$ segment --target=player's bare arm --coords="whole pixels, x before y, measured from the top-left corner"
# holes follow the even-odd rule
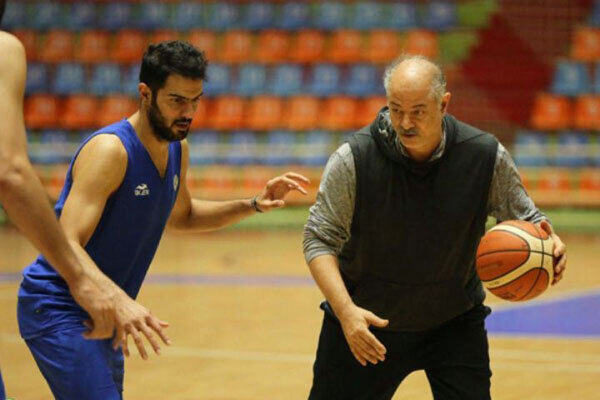
[[[73,183],[69,196],[66,200],[60,220],[68,239],[72,243],[77,255],[99,285],[114,298],[116,311],[116,332],[114,346],[122,345],[124,354],[129,355],[127,336],[131,335],[141,355],[145,360],[148,356],[141,335],[145,335],[156,353],[160,354],[160,345],[153,331],[168,345],[170,341],[163,331],[169,324],[154,317],[149,310],[133,300],[120,288],[99,270],[84,249],[100,220],[107,200],[121,184],[127,168],[127,152],[116,135],[97,135],[83,147],[76,160],[72,171]]]
[[[175,229],[182,230],[209,231],[219,229],[233,224],[244,218],[257,212],[251,199],[247,199],[227,201],[208,201],[192,198],[186,183],[186,179],[189,162],[189,146],[186,140],[182,142],[182,153],[181,184],[177,199],[169,221],[169,226]],[[255,199],[257,208],[263,213],[285,205],[285,197],[289,192],[294,190],[306,195],[305,189],[301,185],[310,181],[300,174],[289,172],[283,175],[274,178],[267,182],[265,187]]]
[[[0,112],[2,119],[0,126],[0,200],[12,221],[57,270],[66,282],[75,300],[89,313],[93,323],[93,329],[86,335],[91,338],[107,338],[112,336],[114,328],[113,315],[114,310],[111,300],[88,276],[77,260],[50,206],[48,198],[27,156],[26,139],[23,117],[23,101],[26,73],[26,64],[25,51],[21,43],[13,36],[4,32],[0,32],[0,75]]]

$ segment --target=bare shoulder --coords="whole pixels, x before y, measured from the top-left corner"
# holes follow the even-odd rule
[[[87,142],[80,152],[80,156],[87,157],[92,157],[95,162],[102,163],[121,163],[127,161],[127,152],[121,140],[114,134],[107,133],[105,134],[98,134]]]
[[[121,184],[127,168],[128,158],[127,152],[122,142],[116,135],[110,134],[99,134],[88,141],[81,150],[75,162],[73,169],[73,177],[81,179],[94,181],[102,181],[106,190],[114,190]],[[102,176],[101,180],[97,178]]]
[[[189,144],[187,140],[188,139],[184,139],[180,141],[182,150],[183,155],[184,154],[189,154]]]

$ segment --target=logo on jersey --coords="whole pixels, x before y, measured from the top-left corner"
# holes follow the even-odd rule
[[[136,187],[134,192],[135,196],[148,196],[150,192],[148,187],[147,184],[143,183],[144,184],[141,184]]]
[[[173,187],[175,191],[177,190],[179,183],[179,179],[178,175],[174,175],[173,182]]]

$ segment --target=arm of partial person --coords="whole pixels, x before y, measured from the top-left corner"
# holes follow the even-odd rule
[[[86,333],[87,338],[106,338],[112,336],[114,328],[112,299],[96,286],[82,267],[67,240],[50,205],[48,197],[27,156],[26,139],[23,117],[23,102],[26,68],[25,53],[23,47],[17,39],[0,31],[0,50],[3,55],[0,59],[0,113],[3,119],[0,125],[0,202],[5,208],[10,219],[56,269],[66,282],[74,298],[89,314],[93,323],[91,331]]]
[[[251,199],[247,199],[224,201],[209,201],[192,198],[187,185],[187,172],[189,164],[189,146],[185,139],[182,143],[182,160],[180,186],[178,196],[169,220],[169,226],[177,230],[196,231],[208,231],[220,229],[231,225],[257,212],[253,206]],[[295,190],[307,194],[299,183],[309,183],[308,179],[298,174],[290,172],[269,181],[257,199],[257,205],[261,211],[266,212],[272,209],[285,206],[284,198],[290,191]]]
[[[351,352],[359,363],[364,366],[369,362],[374,364],[385,359],[386,349],[368,329],[370,325],[383,328],[389,323],[370,312],[355,305],[350,296],[340,273],[338,255],[342,247],[350,239],[350,229],[354,212],[356,181],[354,163],[349,145],[345,144],[332,154],[324,171],[316,201],[310,210],[310,214],[304,229],[304,238],[303,245],[305,258],[314,279],[333,310],[340,323]]]
[[[559,236],[555,233],[549,220],[536,206],[524,188],[517,168],[506,148],[499,143],[490,192],[488,206],[488,214],[501,221],[514,219],[525,220],[535,223],[550,235],[554,242],[553,256],[555,260],[553,285],[560,281],[566,268],[567,257],[566,246]]]
[[[169,325],[153,316],[149,310],[132,299],[108,277],[100,270],[84,249],[100,221],[107,200],[122,183],[127,167],[127,153],[119,138],[115,135],[103,134],[93,138],[82,148],[73,166],[72,175],[72,187],[63,208],[60,220],[66,235],[81,263],[96,283],[105,293],[109,293],[114,299],[116,333],[114,343],[115,348],[121,345],[125,355],[129,355],[127,336],[131,335],[142,357],[146,360],[147,354],[140,332],[148,339],[156,353],[160,354],[160,344],[153,334],[153,330],[166,344],[170,343],[163,330]]]

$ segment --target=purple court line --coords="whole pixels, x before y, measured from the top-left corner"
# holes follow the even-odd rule
[[[169,285],[167,284],[179,285],[236,286],[315,286],[314,280],[309,276],[271,275],[208,275],[198,274],[192,275],[170,274],[149,274],[145,280],[145,284]],[[20,273],[0,273],[0,282],[20,282],[22,277]]]

